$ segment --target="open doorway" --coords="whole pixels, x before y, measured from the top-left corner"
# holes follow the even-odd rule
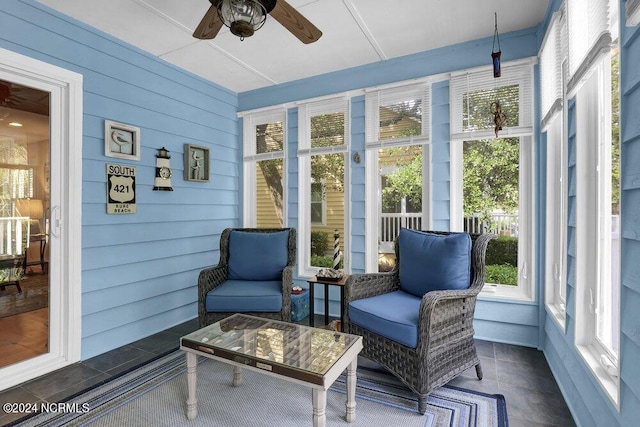
[[[2,349],[0,356],[0,368],[15,364],[49,352],[49,282],[48,255],[50,195],[50,93],[13,82],[0,79],[0,341]]]

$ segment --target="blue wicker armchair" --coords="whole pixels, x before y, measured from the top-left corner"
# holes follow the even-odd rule
[[[396,376],[418,395],[418,409],[421,414],[425,413],[427,396],[434,389],[444,384],[474,365],[478,378],[482,380],[482,372],[474,341],[473,321],[476,298],[484,284],[485,253],[489,240],[498,237],[492,234],[473,235],[449,232],[424,232],[402,229],[395,244],[396,266],[390,273],[354,274],[347,279],[343,307],[344,331],[363,336],[364,347],[361,355],[383,366]]]
[[[290,321],[291,303],[291,292],[293,284],[293,271],[296,261],[296,230],[292,228],[228,228],[222,232],[220,240],[220,259],[218,265],[201,271],[198,280],[198,308],[200,327],[206,326],[238,312],[279,320]]]

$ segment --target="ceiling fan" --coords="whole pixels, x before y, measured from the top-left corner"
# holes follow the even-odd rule
[[[284,0],[209,0],[212,5],[207,12],[193,33],[193,37],[200,39],[213,39],[224,25],[230,28],[231,32],[242,40],[253,35],[255,31],[262,27],[266,19],[267,14],[269,14],[301,41],[306,44],[317,41],[322,35],[321,31]]]

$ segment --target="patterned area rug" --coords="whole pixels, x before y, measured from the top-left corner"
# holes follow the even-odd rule
[[[243,383],[238,387],[231,386],[232,366],[201,357],[198,369],[198,417],[188,422],[185,414],[187,393],[185,356],[180,350],[170,354],[68,401],[58,413],[42,413],[17,425],[22,427],[35,426],[87,425],[104,426],[175,426],[180,425],[197,426],[298,427],[312,424],[311,390],[307,387],[247,370],[243,370]],[[417,400],[404,386],[398,383],[389,375],[380,371],[358,367],[356,422],[350,424],[344,419],[345,385],[343,377],[339,378],[327,394],[327,426],[393,426],[414,427],[479,426],[504,427],[508,426],[504,396],[491,395],[450,387],[440,387],[429,396],[427,413],[420,415],[417,411]]]

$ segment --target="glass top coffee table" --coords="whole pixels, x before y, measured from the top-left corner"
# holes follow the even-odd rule
[[[196,379],[197,355],[203,356],[233,365],[233,386],[239,386],[241,382],[241,373],[244,368],[312,387],[313,425],[321,427],[326,425],[326,393],[328,389],[343,371],[347,369],[346,384],[347,388],[346,413],[346,421],[355,422],[355,396],[357,357],[362,348],[362,337],[338,332],[240,314],[235,314],[227,318],[203,328],[181,338],[181,349],[186,352],[188,389],[187,412],[188,419],[194,419],[197,415]]]

